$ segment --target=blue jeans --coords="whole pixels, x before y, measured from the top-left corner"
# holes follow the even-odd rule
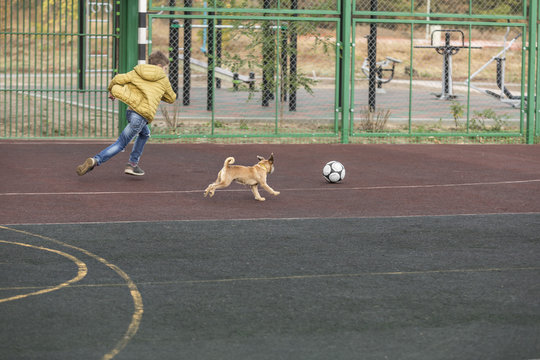
[[[128,123],[127,125],[120,135],[116,142],[109,146],[94,157],[97,161],[97,165],[99,165],[109,160],[109,159],[125,149],[125,148],[135,136],[137,136],[130,155],[129,162],[134,164],[138,164],[143,151],[144,146],[150,136],[150,131],[146,119],[134,111],[128,109],[126,114]]]

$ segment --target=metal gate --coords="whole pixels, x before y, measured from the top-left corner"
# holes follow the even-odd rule
[[[1,26],[0,33],[0,46],[3,50],[0,56],[0,138],[92,138],[117,136],[118,128],[116,105],[107,100],[107,85],[115,69],[116,27],[115,6],[112,0],[95,2],[71,0],[55,1],[21,1],[4,1],[0,9]]]
[[[359,142],[463,142],[532,143],[539,137],[534,115],[539,112],[534,96],[525,96],[537,88],[535,45],[531,50],[527,43],[536,44],[538,1],[511,0],[504,2],[488,0],[209,0],[157,0],[148,2],[148,36],[147,53],[158,50],[168,53],[171,60],[169,77],[179,96],[175,105],[162,104],[152,125],[153,137],[190,141],[218,141]],[[110,138],[118,135],[124,106],[107,100],[107,86],[116,69],[126,71],[136,63],[138,49],[134,44],[138,21],[135,2],[106,0],[98,2],[79,0],[44,1],[20,0],[0,4],[0,45],[6,50],[0,57],[0,138]]]
[[[154,125],[153,137],[196,138],[226,138],[237,139],[261,138],[291,141],[299,140],[333,142],[339,141],[340,116],[339,101],[340,49],[336,39],[340,37],[340,2],[324,0],[299,1],[295,0],[282,1],[270,0],[236,2],[237,9],[233,1],[224,9],[223,2],[189,1],[154,1],[150,4],[149,31],[150,44],[148,52],[159,50],[170,53],[171,61],[169,74],[173,89],[177,90],[179,99],[176,104],[169,106],[163,104]]]
[[[525,2],[510,2],[504,6],[493,0],[467,1],[423,1],[405,3],[383,0],[356,0],[353,24],[353,88],[351,136],[361,138],[406,139],[410,141],[438,143],[442,141],[459,142],[525,142],[535,118],[527,116],[527,50],[525,46],[528,26]]]

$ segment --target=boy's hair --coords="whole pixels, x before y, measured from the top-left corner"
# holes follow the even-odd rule
[[[149,64],[153,65],[157,65],[166,66],[169,64],[169,60],[167,56],[163,53],[160,51],[156,51],[149,55],[148,62]]]

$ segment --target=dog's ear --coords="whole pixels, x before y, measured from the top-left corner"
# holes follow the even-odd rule
[[[264,160],[265,159],[261,156],[257,155],[257,159],[260,161]]]
[[[273,154],[272,152],[268,160],[271,164],[272,163],[274,162]]]

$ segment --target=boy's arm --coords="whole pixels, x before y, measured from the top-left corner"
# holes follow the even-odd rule
[[[176,99],[177,95],[176,94],[173,90],[171,85],[169,81],[167,80],[166,90],[162,98],[162,100],[168,103],[174,103]]]
[[[130,71],[130,72],[123,74],[119,74],[115,75],[109,84],[108,89],[109,93],[114,85],[123,85],[129,83],[131,80],[131,73],[134,71]]]

